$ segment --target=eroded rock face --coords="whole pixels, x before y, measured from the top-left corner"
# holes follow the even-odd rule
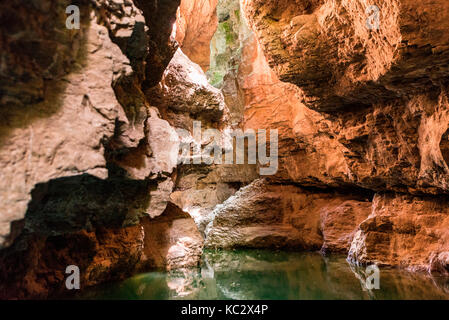
[[[299,250],[323,250],[347,252],[351,241],[359,222],[364,220],[369,214],[371,210],[371,202],[364,200],[362,195],[358,197],[341,195],[335,193],[313,192],[291,185],[270,185],[262,178],[241,189],[222,204],[217,206],[211,214],[205,231],[207,247],[218,247],[231,248],[236,247],[259,248],[287,248]]]
[[[330,128],[331,123],[318,113],[306,107],[302,102],[303,95],[302,91],[292,84],[281,82],[269,67],[263,52],[256,38],[252,35],[245,43],[243,48],[238,77],[240,88],[243,94],[245,104],[243,122],[244,130],[253,129],[277,130],[279,138],[279,169],[275,176],[270,178],[280,181],[300,183],[305,186],[345,186],[351,181],[351,173],[344,158],[345,147],[337,141],[336,136]]]
[[[180,0],[166,0],[162,1],[156,0],[134,0],[135,6],[142,10],[148,29],[147,34],[150,40],[148,44],[148,55],[146,59],[145,78],[143,85],[143,89],[150,88],[156,85],[160,80],[165,69],[172,58],[178,47],[173,31],[173,27],[176,21],[176,12],[180,4]]]
[[[304,106],[295,108],[277,106],[276,121],[269,120],[283,130],[283,137],[292,137],[296,143],[286,140],[280,144],[280,148],[288,148],[278,178],[296,181],[301,185],[324,185],[352,190],[357,186],[380,193],[375,198],[371,216],[361,224],[352,244],[350,260],[365,263],[376,262],[382,264],[406,267],[410,269],[446,272],[446,240],[439,229],[446,224],[443,206],[447,192],[447,71],[448,52],[447,39],[443,35],[449,27],[446,22],[449,10],[445,2],[438,3],[438,8],[426,2],[416,2],[405,0],[373,1],[379,10],[379,25],[372,19],[375,8],[368,8],[368,3],[361,1],[270,1],[244,0],[241,6],[270,67],[279,79],[296,85],[296,95],[296,99],[289,98],[281,105]],[[247,95],[251,104],[258,106],[256,97],[264,96],[256,82],[248,81],[250,90],[258,94]],[[262,112],[257,117],[257,109],[247,108],[248,121],[257,124],[264,123]],[[248,74],[257,74],[254,63],[243,63],[254,72]],[[426,216],[432,216],[433,223],[426,222]],[[264,59],[252,58],[248,62]],[[439,235],[427,237],[427,233]],[[288,118],[296,120],[289,123]]]
[[[205,71],[209,68],[210,60],[210,43],[218,24],[218,17],[216,13],[216,7],[219,0],[202,0],[198,1],[188,0],[182,0],[177,13],[176,28],[176,39],[183,51],[193,62],[197,64]]]
[[[196,165],[183,165],[178,170],[178,174],[176,183],[176,187],[170,197],[171,200],[193,217],[198,226],[201,233],[204,233],[205,227],[210,221],[210,217],[211,213],[217,205],[222,203],[242,187],[250,183],[259,177],[256,166],[254,165],[204,165],[200,166]]]
[[[125,1],[78,1],[81,11],[81,29],[72,31],[65,28],[65,8],[70,4],[60,0],[28,4],[22,9],[18,3],[2,4],[2,14],[8,15],[8,22],[0,28],[6,50],[2,54],[9,67],[2,69],[0,88],[2,95],[1,108],[3,116],[0,125],[1,137],[0,159],[2,168],[0,240],[0,267],[2,271],[1,296],[7,298],[45,297],[64,291],[65,267],[72,264],[79,266],[82,271],[82,285],[87,286],[122,278],[136,271],[144,248],[144,221],[165,214],[167,221],[177,221],[166,207],[174,185],[172,175],[177,163],[179,139],[175,130],[147,101],[143,88],[159,81],[176,48],[174,40],[170,39],[171,29],[170,20],[175,20],[177,1],[167,1],[158,6],[154,3]],[[192,236],[192,240],[179,242],[168,259],[142,265],[151,268],[182,266],[183,253],[189,266],[197,262],[201,244],[188,232],[196,230],[185,225],[196,226],[184,213],[184,222],[170,229],[161,227],[160,234],[170,233],[172,242],[174,234]],[[25,23],[35,40],[16,33]],[[29,73],[31,83],[24,80],[23,73]],[[24,50],[22,44],[30,43],[30,50]],[[153,250],[162,243],[153,242]],[[21,269],[13,267],[22,263]]]
[[[192,215],[203,233],[203,220],[217,204],[221,203],[238,190],[241,186],[249,183],[258,177],[257,166],[248,164],[205,164],[206,160],[213,160],[210,154],[204,153],[205,148],[198,154],[191,152],[200,146],[204,147],[214,143],[214,138],[206,134],[207,129],[217,129],[220,136],[220,145],[224,150],[230,143],[230,137],[227,133],[229,128],[229,112],[222,92],[208,83],[206,75],[200,67],[189,59],[179,48],[166,70],[160,83],[155,87],[145,92],[153,106],[157,106],[163,118],[167,120],[170,125],[177,129],[181,148],[187,147],[188,153],[180,155],[179,163],[176,173],[176,187],[170,196],[171,200],[185,211]],[[193,125],[194,121],[201,121],[201,137],[195,136]],[[201,163],[197,163],[198,159],[202,159]]]
[[[168,120],[172,126],[188,130],[192,130],[193,126],[193,121],[196,120],[204,122],[203,126],[210,126],[217,127],[223,120],[226,111],[226,107],[222,93],[220,91],[209,84],[205,75],[201,68],[190,60],[180,49],[178,49],[163,75],[161,82],[154,88],[146,92],[152,104],[158,107],[164,118]]]
[[[448,58],[448,39],[442,35],[448,28],[449,7],[445,1],[430,4],[407,0],[373,1],[368,5],[375,5],[379,11],[378,24],[371,19],[373,12],[365,1],[318,1],[271,1],[245,0],[243,3],[246,15],[262,44],[267,55],[269,62],[281,80],[296,84],[306,92],[306,104],[314,109],[322,111],[332,111],[351,106],[367,107],[370,102],[402,97],[438,88],[440,79],[448,76],[447,62]],[[425,23],[421,20],[425,16]]]
[[[446,89],[435,95],[417,95],[406,102],[398,101],[380,105],[376,104],[364,111],[340,114],[334,118],[333,126],[339,142],[344,145],[346,149],[345,155],[353,182],[365,188],[379,191],[388,190],[411,193],[428,193],[432,194],[447,193],[447,163],[443,156],[447,121],[445,121],[448,107]]]
[[[104,153],[104,141],[113,136],[115,119],[125,118],[111,86],[111,81],[121,73],[131,72],[128,60],[121,53],[119,48],[110,41],[106,28],[96,24],[94,15],[88,24],[83,25],[88,40],[80,54],[78,68],[57,82],[50,82],[47,87],[45,100],[37,105],[15,108],[6,104],[2,108],[6,114],[2,119],[2,145],[0,159],[2,170],[1,232],[2,244],[9,233],[9,225],[11,221],[23,219],[27,205],[31,198],[30,192],[36,184],[58,178],[88,174],[105,179],[108,175]]]
[[[169,270],[179,268],[183,268],[194,267],[198,265],[202,254],[203,244],[203,239],[194,221],[189,214],[183,211],[177,206],[170,202],[167,207],[163,215],[154,219],[145,219],[143,223],[143,228],[145,235],[142,260],[137,267],[142,270],[148,270],[155,267]]]
[[[415,271],[439,271],[447,272],[448,268],[447,254],[448,234],[447,229],[448,218],[447,197],[424,197],[396,194],[379,194],[374,197],[373,204],[373,210],[368,219],[362,222],[352,243],[349,255],[350,260],[361,263],[377,263],[381,265],[391,265],[402,266]]]
[[[5,2],[1,4],[1,55],[4,65],[1,70],[0,78],[1,106],[7,105],[11,108],[39,102],[45,97],[45,81],[59,79],[65,75],[75,61],[80,50],[85,47],[83,43],[84,29],[71,32],[56,33],[52,30],[65,30],[65,9],[72,3],[68,1],[42,1],[30,2],[17,0],[15,1]],[[84,24],[89,21],[88,1],[73,1],[80,6],[80,13]],[[6,111],[2,107],[2,113]],[[16,68],[7,67],[12,65]],[[43,24],[47,28],[42,28]]]

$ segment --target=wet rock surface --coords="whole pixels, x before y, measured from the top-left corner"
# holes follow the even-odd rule
[[[84,289],[102,283],[124,279],[138,272],[157,269],[164,270],[198,266],[202,252],[203,240],[194,221],[190,216],[170,202],[161,216],[153,219],[146,215],[142,216],[135,222],[124,227],[121,221],[103,221],[103,226],[95,221],[80,221],[76,229],[71,225],[69,231],[65,230],[70,222],[64,214],[59,215],[64,221],[58,220],[54,210],[44,218],[27,219],[26,230],[9,248],[3,250],[0,255],[0,268],[1,272],[0,297],[6,299],[50,298],[69,294],[66,285],[66,266],[78,266],[80,274],[80,288]],[[91,211],[104,214],[110,217],[113,212],[139,206],[138,201],[130,205],[129,201],[122,199],[122,207],[112,207],[105,211],[93,207],[94,204],[111,206],[111,201],[98,202],[101,196],[111,196],[106,190],[102,190],[106,194],[92,192],[96,200],[58,198],[77,205],[77,209],[64,208],[75,215],[74,219],[81,220],[87,208],[80,208],[84,203],[89,203]],[[58,205],[54,204],[47,204],[44,210]],[[96,190],[101,190],[100,185],[95,185]],[[68,197],[76,197],[72,192]],[[118,190],[124,190],[123,185]]]

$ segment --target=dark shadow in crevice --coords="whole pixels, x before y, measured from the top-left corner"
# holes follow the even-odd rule
[[[442,136],[441,141],[439,145],[444,161],[449,165],[449,128]]]

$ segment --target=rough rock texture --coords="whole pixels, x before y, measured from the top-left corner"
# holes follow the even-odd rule
[[[1,57],[3,62],[0,75],[0,88],[1,98],[0,102],[2,106],[8,105],[14,107],[42,101],[45,93],[45,82],[59,79],[69,71],[79,52],[84,47],[83,40],[83,30],[69,32],[55,33],[54,30],[65,30],[65,9],[71,3],[67,1],[30,1],[15,0],[2,3],[0,9]],[[86,1],[74,1],[73,4],[80,5],[82,24],[88,23],[89,12]],[[7,67],[12,65],[16,66],[16,68]],[[47,28],[42,28],[43,24]]]
[[[209,68],[210,62],[210,43],[218,24],[218,17],[216,11],[218,0],[201,0],[197,1],[187,0],[182,0],[177,13],[176,28],[176,39],[183,51],[193,62],[197,64],[205,71]]]
[[[371,216],[361,224],[352,244],[350,260],[365,263],[371,262],[406,267],[410,269],[446,272],[447,241],[440,229],[445,226],[446,218],[440,204],[446,202],[448,172],[447,139],[447,90],[449,51],[447,36],[449,8],[444,1],[422,2],[403,0],[379,1],[297,1],[291,0],[273,1],[243,0],[242,8],[269,65],[280,80],[296,85],[299,89],[285,87],[287,92],[297,90],[296,109],[285,108],[286,102],[277,106],[276,121],[270,121],[286,132],[282,137],[294,137],[293,141],[280,141],[280,148],[289,147],[277,178],[294,180],[301,185],[338,187],[350,191],[359,187],[379,193],[375,198]],[[257,109],[246,108],[245,117],[252,126],[264,123],[263,110],[257,117]],[[252,104],[258,106],[256,97],[264,96],[258,85],[249,83],[256,94],[247,96]],[[376,5],[379,9],[379,26],[369,10],[368,5]],[[255,70],[253,61],[264,59],[251,58],[246,65]],[[285,120],[294,118],[293,125]]]
[[[349,257],[352,261],[365,264],[372,262],[382,265],[395,265],[402,266],[411,270],[448,272],[449,268],[448,251],[448,229],[447,225],[449,221],[448,206],[448,197],[423,197],[395,194],[379,194],[374,197],[372,213],[361,225],[352,243]]]
[[[448,107],[446,89],[435,95],[418,95],[405,102],[394,102],[382,105],[374,105],[365,111],[342,114],[335,118],[335,133],[338,134],[338,139],[347,149],[345,154],[353,182],[363,187],[378,191],[387,190],[414,193],[447,193],[448,177],[447,163],[443,156],[446,130],[448,124],[446,120]]]
[[[145,219],[143,223],[143,228],[145,236],[143,246],[143,254],[140,262],[138,268],[142,270],[148,270],[155,267],[169,270],[179,268],[194,267],[198,265],[202,254],[203,244],[203,239],[194,221],[189,214],[183,211],[171,202],[168,205],[164,214],[154,219]]]
[[[176,133],[169,128],[168,123],[157,120],[159,116],[149,112],[148,105],[140,88],[140,82],[144,80],[144,63],[150,42],[160,41],[160,50],[167,44],[161,34],[154,38],[144,35],[145,20],[139,10],[130,1],[97,1],[93,3],[95,10],[91,11],[88,1],[79,3],[82,21],[80,30],[69,30],[65,28],[65,1],[58,2],[49,13],[43,12],[51,6],[51,1],[41,3],[42,18],[54,18],[53,25],[45,24],[43,29],[35,27],[29,34],[37,34],[32,42],[37,44],[29,50],[21,50],[20,41],[28,41],[28,35],[17,34],[18,28],[36,8],[31,4],[21,11],[13,4],[5,9],[9,23],[2,28],[6,60],[26,55],[22,60],[31,59],[34,63],[20,65],[24,72],[31,72],[44,89],[38,89],[35,98],[27,98],[26,103],[43,101],[36,104],[24,106],[18,98],[15,90],[10,90],[9,85],[14,82],[19,91],[32,86],[20,82],[23,76],[16,74],[20,68],[4,69],[2,75],[5,79],[2,83],[3,98],[2,103],[1,135],[2,145],[0,157],[2,169],[2,209],[0,235],[3,243],[10,232],[9,222],[22,219],[34,185],[57,178],[89,174],[103,179],[109,177],[108,169],[112,169],[114,174],[122,170],[128,178],[137,179],[150,178],[150,173],[169,174],[176,165],[176,159],[166,148],[177,148]],[[55,63],[42,60],[40,66],[36,57],[49,57],[48,49],[56,52]],[[121,158],[134,159],[124,165],[120,164]],[[62,36],[56,37],[57,33],[48,30],[59,29]],[[128,97],[124,98],[124,85],[128,88]],[[56,70],[44,69],[50,66],[60,68]],[[55,51],[55,45],[62,48]],[[165,142],[173,141],[172,145]]]
[[[224,148],[230,143],[230,138],[226,133],[229,128],[229,111],[222,92],[207,82],[206,75],[201,68],[190,60],[179,48],[163,75],[161,82],[153,88],[145,92],[152,105],[157,106],[163,118],[167,120],[178,132],[181,146],[188,146],[189,154],[182,154],[180,160],[189,160],[178,164],[176,174],[175,189],[170,196],[171,200],[185,211],[192,215],[202,231],[204,231],[203,220],[217,204],[221,203],[238,190],[241,186],[249,183],[258,177],[257,166],[248,164],[237,165],[231,164],[204,164],[206,158],[212,160],[210,154],[205,153],[197,154],[192,151],[201,146],[205,147],[214,143],[213,139],[205,133],[207,129],[218,129],[220,136],[220,146]],[[193,127],[193,121],[201,121],[201,137],[194,136]],[[203,160],[201,164],[194,163],[195,159],[201,156]],[[185,39],[186,45],[193,40]]]
[[[178,174],[176,183],[176,187],[170,196],[171,200],[192,216],[197,224],[201,232],[203,232],[209,220],[210,215],[216,205],[222,203],[231,196],[241,187],[250,183],[258,177],[257,169],[255,165],[211,165],[213,166],[183,165],[178,170]]]
[[[279,142],[278,150],[279,158],[279,168],[276,176],[271,178],[280,181],[295,182],[305,186],[346,186],[350,180],[350,172],[344,157],[345,146],[338,142],[334,134],[329,130],[330,122],[318,113],[307,108],[302,102],[302,92],[295,86],[291,84],[280,82],[268,65],[259,44],[252,35],[244,44],[238,75],[239,87],[243,94],[245,104],[243,125],[244,129],[257,129],[278,130]]]
[[[146,23],[148,27],[147,34],[149,38],[148,49],[148,55],[146,59],[145,80],[143,84],[143,88],[150,88],[154,86],[159,82],[164,71],[179,46],[174,38],[173,27],[176,21],[176,12],[180,4],[180,0],[134,0],[135,6],[142,10]]]
[[[299,250],[318,250],[347,251],[353,235],[359,223],[365,219],[371,211],[371,203],[363,199],[362,194],[358,198],[354,196],[341,195],[337,193],[311,192],[292,185],[270,185],[262,178],[241,189],[222,204],[217,206],[211,214],[205,231],[207,247],[218,247],[231,248],[235,247],[266,248],[287,248]]]
[[[88,29],[87,23],[82,26],[88,40],[81,50],[77,68],[57,82],[48,82],[46,86],[46,99],[37,105],[13,107],[8,104],[2,106],[2,147],[0,151],[0,162],[2,167],[1,208],[1,237],[5,238],[9,233],[9,222],[23,218],[30,198],[30,191],[38,183],[62,177],[88,174],[101,178],[108,176],[104,154],[105,150],[103,143],[114,134],[114,124],[116,119],[124,118],[124,114],[111,86],[113,79],[121,73],[132,72],[127,60],[121,53],[119,48],[112,43],[107,34],[107,29],[96,24],[93,16]]]
[[[219,24],[210,44],[211,48],[211,64],[207,74],[211,84],[222,90],[225,101],[229,111],[229,118],[228,122],[231,127],[241,126],[243,119],[243,113],[245,104],[243,94],[239,82],[238,76],[240,65],[242,61],[241,57],[247,38],[252,34],[247,25],[241,12],[239,1],[231,0],[219,0],[217,7],[217,14],[219,18]]]
[[[192,120],[196,120],[204,122],[203,126],[207,126],[219,127],[220,121],[223,126],[223,118],[226,111],[226,107],[222,93],[220,91],[209,84],[205,75],[201,68],[190,60],[179,48],[164,73],[161,81],[157,86],[146,92],[152,104],[158,107],[163,117],[169,121],[172,126],[188,130],[192,130],[193,126]]]
[[[0,298],[45,298],[57,295],[70,295],[65,286],[66,274],[66,266],[75,265],[80,268],[80,288],[84,288],[104,282],[125,278],[136,272],[154,269],[168,269],[197,266],[202,250],[203,240],[193,220],[189,215],[170,203],[164,213],[153,220],[146,216],[141,219],[140,224],[126,227],[114,227],[110,224],[105,227],[97,226],[79,230],[68,233],[59,229],[53,216],[49,216],[47,221],[39,219],[40,233],[25,234],[11,247],[3,251],[0,256]],[[122,207],[132,206],[125,198]],[[55,230],[60,230],[62,234],[51,233]],[[79,216],[80,212],[69,210]],[[90,204],[96,202],[91,199]],[[79,204],[86,203],[80,200]]]
[[[81,231],[64,236],[32,237],[27,239],[25,248],[9,248],[2,252],[1,263],[1,274],[0,297],[4,299],[15,299],[46,298],[53,295],[68,293],[65,287],[65,280],[67,276],[65,272],[67,266],[76,264],[80,269],[80,287],[82,288],[103,282],[119,279],[131,275],[132,267],[139,261],[143,243],[141,228],[133,227],[125,228],[100,228],[93,231]]]
[[[176,49],[176,44],[171,36],[171,28],[176,16],[177,1],[152,2],[105,0],[76,2],[81,11],[81,29],[69,30],[65,27],[67,0],[23,3],[17,1],[2,5],[1,41],[3,65],[0,76],[1,107],[0,132],[0,159],[2,170],[0,229],[0,267],[2,271],[1,296],[5,298],[44,297],[64,290],[65,267],[73,263],[82,269],[82,286],[88,286],[121,278],[137,270],[144,240],[140,221],[165,214],[167,221],[180,219],[165,209],[174,185],[172,174],[177,165],[179,138],[176,132],[148,102],[143,92],[145,87],[157,84]],[[173,257],[155,264],[146,263],[147,268],[180,266],[183,252],[191,265],[198,261],[198,251],[202,244],[193,241],[180,244]],[[161,229],[160,233],[175,234],[196,237],[181,223],[178,229]],[[81,242],[86,246],[76,247]],[[13,268],[20,263],[23,267]]]
[[[382,269],[381,278],[381,290],[366,290],[366,280],[369,275],[364,274],[365,268],[351,268],[343,261],[330,257],[323,258],[316,253],[297,253],[280,251],[274,252],[267,250],[206,250],[204,256],[205,261],[201,271],[202,277],[198,280],[207,287],[207,296],[195,296],[199,298],[217,297],[219,299],[233,299],[240,300],[263,299],[275,295],[279,299],[287,299],[312,300],[317,298],[315,289],[319,288],[321,299],[346,299],[350,300],[365,299],[386,300],[391,299],[391,291],[403,299],[447,299],[448,293],[444,277],[430,279],[426,274],[412,274],[396,270]],[[194,282],[186,287],[179,286],[179,292],[193,291],[199,286]],[[259,277],[254,282],[253,273],[267,273],[273,277]],[[278,288],[285,287],[284,291]]]
[[[153,268],[180,268],[198,264],[204,235],[208,247],[268,247],[348,253],[352,263],[392,265],[430,272],[449,273],[446,201],[449,193],[448,30],[449,7],[443,0],[429,1],[393,0],[371,2],[379,8],[379,26],[367,10],[368,2],[361,0],[206,0],[202,1],[174,0],[80,0],[73,3],[63,0],[26,1],[15,0],[0,4],[0,112],[0,181],[0,297],[45,297],[62,291],[66,266],[73,263],[82,269],[82,286],[89,286]],[[212,159],[211,154],[179,155],[179,146],[188,146],[189,150],[211,145],[211,137],[194,138],[192,126],[199,119],[203,129],[219,129],[221,147],[229,146],[230,128],[279,130],[279,170],[274,176],[258,181],[257,165],[216,165],[180,164],[178,160]],[[70,4],[81,6],[81,30],[65,29],[65,8]]]
[[[373,1],[369,3],[361,0],[352,1],[346,0],[333,1],[317,0],[293,1],[289,0],[275,1],[243,0],[246,15],[264,47],[269,62],[282,81],[294,83],[303,89],[307,95],[306,102],[312,108],[323,111],[331,111],[350,106],[359,107],[369,106],[373,101],[402,97],[438,88],[442,79],[448,76],[449,69],[447,68],[449,39],[443,35],[448,28],[449,6],[442,0],[430,3],[407,0]],[[372,13],[366,11],[369,5],[376,5],[379,9],[379,21],[378,28],[371,17]]]

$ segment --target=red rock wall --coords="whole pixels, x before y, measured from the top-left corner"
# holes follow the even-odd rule
[[[304,156],[291,162],[286,161],[286,170],[306,173],[308,181],[298,174],[282,175],[302,184],[324,185],[353,190],[359,187],[376,192],[370,217],[361,224],[351,248],[350,259],[357,263],[375,263],[405,267],[414,270],[443,271],[447,269],[447,239],[443,230],[447,219],[443,203],[447,201],[448,166],[447,161],[447,90],[449,51],[447,36],[449,8],[445,1],[372,1],[379,9],[379,28],[367,28],[366,1],[271,1],[243,0],[245,14],[270,67],[280,80],[297,85],[295,89],[285,89],[287,96],[296,91],[299,101],[308,111],[302,114],[314,114],[310,109],[316,110],[313,122],[297,121],[298,126],[287,121],[302,113],[291,111],[282,104],[275,103],[270,117],[255,116],[257,111],[249,111],[248,118],[252,125],[262,124],[271,117],[278,119],[270,122],[285,132],[297,130],[299,138],[283,146],[297,147]],[[248,95],[251,104],[257,105],[263,95],[261,89],[259,94]],[[314,136],[306,133],[309,126],[309,132],[319,132]],[[325,158],[322,162],[314,159]],[[307,141],[304,137],[314,137]]]

